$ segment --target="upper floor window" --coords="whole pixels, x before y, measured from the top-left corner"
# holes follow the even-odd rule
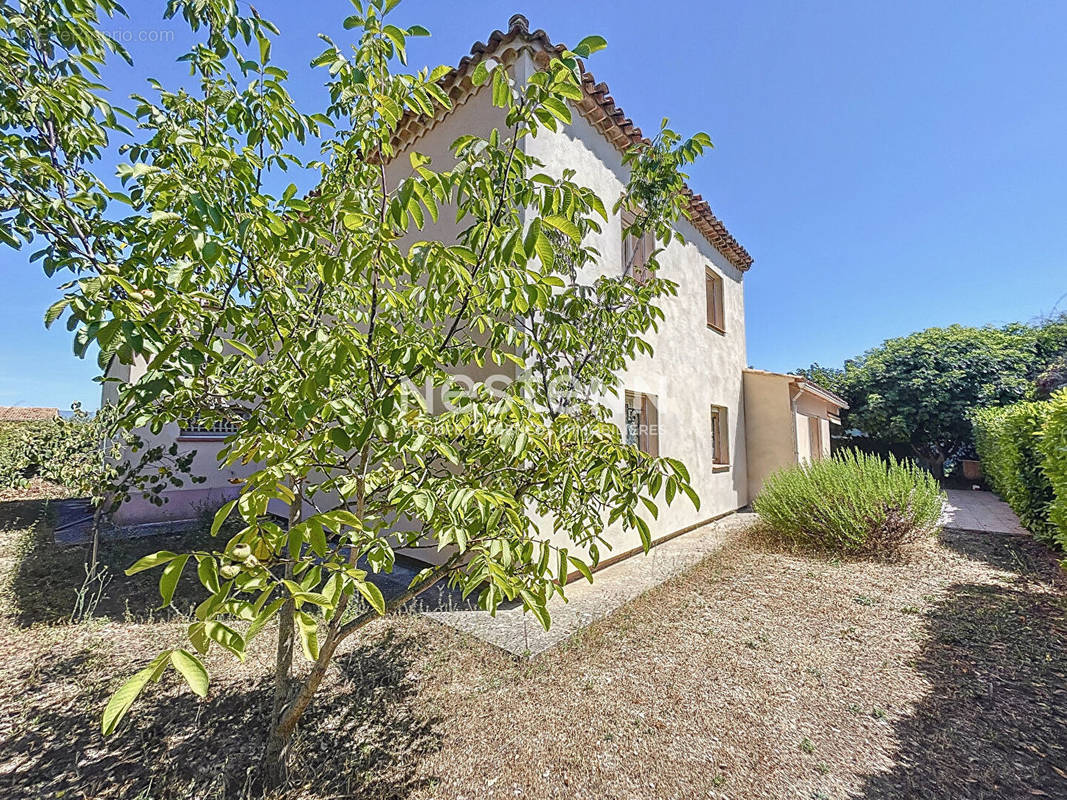
[[[707,326],[721,333],[725,333],[724,286],[722,277],[710,267],[706,267],[705,281]]]
[[[623,239],[623,272],[631,274],[635,281],[643,283],[651,278],[651,270],[646,266],[655,247],[654,234],[647,232],[639,238],[625,232],[627,228],[634,223],[635,219],[633,214],[626,212],[622,215]]]
[[[654,456],[659,456],[659,438],[657,398],[653,395],[627,391],[625,395],[625,440],[628,445],[636,446],[645,453]]]

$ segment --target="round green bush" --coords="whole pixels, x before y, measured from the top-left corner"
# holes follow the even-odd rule
[[[874,455],[848,451],[830,458],[781,470],[769,476],[752,507],[776,533],[793,543],[851,553],[894,554],[905,544],[931,534],[937,528],[945,497],[935,477],[910,462],[898,461],[891,456],[888,461]]]

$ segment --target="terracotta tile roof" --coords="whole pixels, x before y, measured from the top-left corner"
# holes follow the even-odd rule
[[[409,114],[401,121],[394,143],[398,150],[404,148],[416,141],[439,121],[452,113],[479,90],[468,77],[477,63],[490,56],[506,65],[512,64],[524,49],[530,50],[536,63],[543,65],[552,55],[565,49],[563,45],[554,44],[545,31],[540,29],[530,32],[528,19],[519,13],[511,17],[507,31],[494,30],[486,43],[477,42],[472,46],[470,55],[463,57],[455,68],[441,79],[441,84],[452,100],[453,106],[448,112],[442,109],[436,117],[430,118],[424,115]],[[621,108],[617,106],[605,83],[597,81],[590,72],[584,72],[582,81],[585,96],[579,104],[579,112],[620,151],[648,140]],[[754,260],[716,216],[703,198],[688,187],[690,221],[704,237],[738,269],[746,271]]]
[[[49,420],[58,417],[58,408],[32,407],[8,406],[0,406],[0,422],[21,422],[26,421]]]

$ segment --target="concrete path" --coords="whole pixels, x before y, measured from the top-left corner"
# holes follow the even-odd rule
[[[457,608],[450,610],[434,610],[432,606],[422,612],[429,618],[471,634],[516,655],[532,655],[540,653],[568,638],[580,629],[605,616],[631,600],[691,567],[723,545],[729,531],[749,524],[754,514],[735,514],[655,546],[647,555],[637,555],[595,573],[593,584],[581,579],[568,584],[566,604],[556,597],[548,608],[553,621],[549,631],[545,631],[533,616],[519,607],[498,610],[494,617],[476,608]]]
[[[1029,533],[1020,523],[1018,518],[1008,505],[991,492],[967,490],[947,490],[948,498],[942,518],[942,524],[947,528],[990,533],[1000,533],[1029,535]]]

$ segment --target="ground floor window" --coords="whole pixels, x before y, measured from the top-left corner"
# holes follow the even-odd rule
[[[628,391],[625,394],[625,439],[627,444],[632,445],[653,456],[659,456],[659,433],[657,403],[657,396]]]
[[[194,419],[182,426],[179,433],[179,438],[220,439],[225,438],[239,429],[239,421],[217,421],[211,424],[205,424],[195,417]]]
[[[728,411],[724,406],[711,405],[711,432],[713,464],[724,466],[729,465],[730,461],[729,454],[729,446],[727,422]]]
[[[823,441],[821,420],[817,417],[808,417],[808,428],[810,452],[810,456],[811,460],[820,460],[823,456]]]

